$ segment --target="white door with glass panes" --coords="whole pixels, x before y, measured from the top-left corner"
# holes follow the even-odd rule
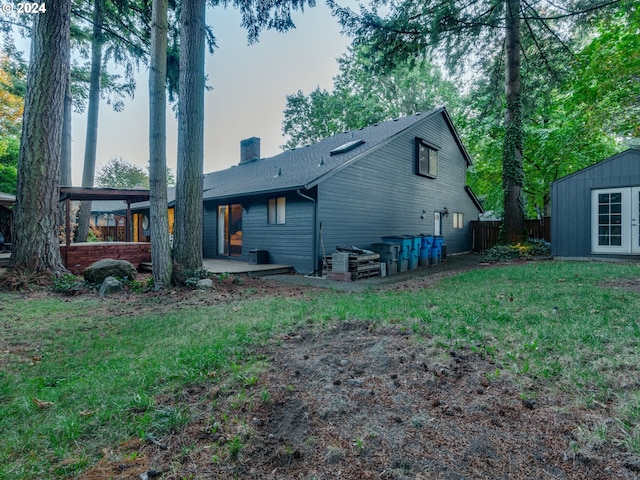
[[[592,252],[597,253],[627,254],[634,253],[640,253],[640,187],[628,187],[623,188],[592,190]]]

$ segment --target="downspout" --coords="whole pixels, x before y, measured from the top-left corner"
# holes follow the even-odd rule
[[[313,238],[312,247],[313,269],[312,274],[317,273],[318,245],[317,244],[317,233],[318,229],[317,220],[317,204],[316,199],[302,193],[301,189],[297,189],[297,195],[300,197],[310,201],[314,204],[313,209]]]

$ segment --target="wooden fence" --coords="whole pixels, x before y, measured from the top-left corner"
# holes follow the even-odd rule
[[[473,251],[478,252],[483,252],[489,249],[498,243],[499,239],[499,233],[502,221],[471,221],[473,240]],[[525,220],[525,226],[528,233],[528,238],[537,239],[542,239],[551,242],[551,217],[545,217],[540,219]]]

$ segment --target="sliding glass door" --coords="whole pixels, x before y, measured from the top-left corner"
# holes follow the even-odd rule
[[[218,205],[217,235],[217,251],[220,256],[242,256],[242,206],[239,204],[232,204],[228,205]]]

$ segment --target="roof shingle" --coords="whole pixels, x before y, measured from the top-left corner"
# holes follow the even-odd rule
[[[310,146],[288,150],[275,156],[237,165],[224,170],[206,174],[203,179],[204,199],[221,198],[259,193],[268,193],[310,187],[320,182],[322,178],[345,166],[365,153],[381,146],[395,136],[424,119],[444,111],[442,107],[437,109],[394,120],[384,122],[359,129],[337,134]],[[362,143],[341,153],[330,154],[340,147],[360,139]]]

